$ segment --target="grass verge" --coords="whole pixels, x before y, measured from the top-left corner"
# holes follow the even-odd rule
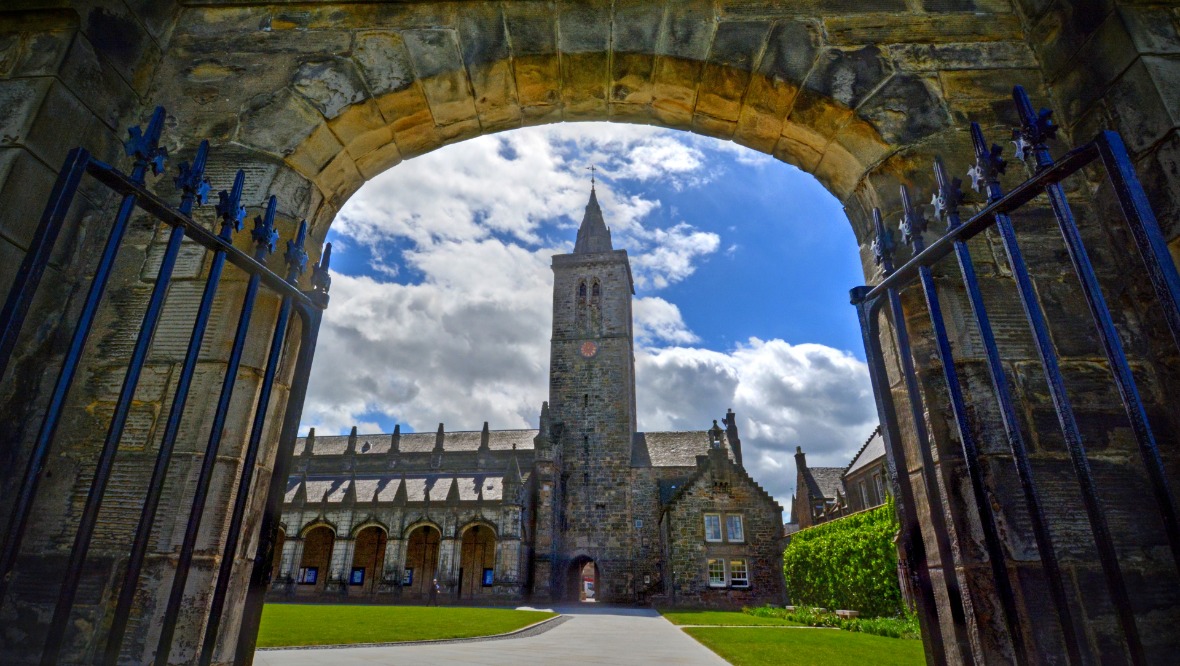
[[[511,632],[556,615],[552,612],[486,608],[303,604],[267,604],[264,608],[258,639],[258,647],[277,647],[396,642],[476,637]]]
[[[678,625],[748,626],[801,626],[798,622],[778,617],[761,617],[739,612],[704,610],[660,610],[661,614],[672,623]]]
[[[922,643],[828,629],[811,629],[805,628],[777,630],[725,627],[684,628],[688,634],[735,666],[844,666],[848,664],[872,664],[876,666],[904,666],[925,664]]]

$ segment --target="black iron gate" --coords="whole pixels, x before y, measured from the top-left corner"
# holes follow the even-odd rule
[[[311,291],[301,291],[296,284],[307,268],[306,222],[301,223],[296,237],[285,244],[286,275],[273,273],[265,264],[279,238],[274,226],[277,201],[272,195],[250,234],[256,248],[252,256],[233,247],[232,234],[240,230],[247,210],[240,204],[246,175],[240,169],[229,191],[220,191],[216,211],[221,226],[215,234],[192,219],[193,206],[204,203],[211,186],[204,175],[209,143],[202,142],[191,165],[181,164],[174,182],[182,197],[175,209],[145,188],[146,171],[163,172],[166,154],[159,144],[165,113],[157,107],[146,129],[132,128],[124,149],[135,160],[130,176],[93,158],[81,147],[70,151],[0,317],[0,379],[11,360],[21,329],[79,186],[86,175],[122,197],[87,293],[25,467],[0,550],[0,604],[11,591],[11,583],[38,490],[72,386],[133,213],[138,209],[169,227],[166,246],[91,481],[44,644],[27,648],[40,651],[41,664],[53,664],[58,660],[101,507],[140,378],[169,293],[170,281],[185,237],[202,245],[211,256],[203,291],[161,439],[150,482],[142,490],[144,499],[135,537],[131,543],[111,625],[102,648],[101,663],[112,664],[118,660],[187,399],[226,261],[247,274],[248,280],[208,441],[205,447],[155,658],[157,664],[167,664],[208,494],[260,287],[281,298],[247,444],[245,448],[198,662],[208,665],[213,657],[234,563],[243,544],[242,526],[252,492],[267,493],[237,652],[238,660],[250,660],[264,596],[269,583],[280,505],[295,441],[321,317],[328,300],[330,244],[313,270]],[[271,410],[284,414],[277,451],[269,488],[256,488],[254,480],[273,388],[286,348],[297,341],[298,349],[286,405]]]
[[[1180,350],[1180,278],[1120,136],[1108,130],[1055,162],[1045,144],[1057,132],[1048,110],[1035,113],[1022,87],[1012,93],[1022,126],[1013,132],[1018,159],[1029,161],[1035,175],[1005,195],[998,181],[1006,166],[999,146],[988,147],[978,124],[971,125],[976,164],[968,174],[985,200],[983,209],[964,223],[959,215],[963,197],[960,178],[949,178],[941,160],[934,160],[934,174],[939,188],[932,201],[937,215],[947,224],[947,232],[927,248],[922,238],[928,224],[902,186],[904,214],[899,225],[903,241],[912,246],[914,256],[901,267],[894,268],[895,239],[874,209],[875,239],[872,249],[884,276],[879,284],[852,289],[852,304],[857,308],[901,524],[898,553],[911,576],[929,660],[973,662],[967,635],[963,594],[959,587],[940,498],[923,400],[902,305],[901,290],[920,283],[955,429],[960,441],[972,500],[978,511],[986,554],[994,577],[1001,619],[1010,634],[1017,663],[1038,662],[1037,655],[1028,655],[998,527],[981,470],[979,449],[945,323],[932,266],[953,252],[980,339],[1003,431],[1012,457],[1069,663],[1082,663],[1085,646],[1071,613],[1062,573],[1010,386],[966,241],[992,227],[997,232],[1022,305],[1082,499],[1084,509],[1128,654],[1135,664],[1146,663],[1143,644],[1107,520],[1044,313],[1019,246],[1010,214],[1043,193],[1048,199],[1140,452],[1155,510],[1160,513],[1173,559],[1180,569],[1180,533],[1173,496],[1147,412],[1061,182],[1089,165],[1100,166],[1111,186],[1172,339]],[[919,454],[930,524],[935,536],[954,636],[942,636],[928,560],[881,339],[882,311],[893,328],[914,445]]]

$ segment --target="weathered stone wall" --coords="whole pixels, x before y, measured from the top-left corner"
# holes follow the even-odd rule
[[[1167,2],[1000,0],[771,3],[754,0],[647,2],[260,3],[229,0],[196,4],[105,0],[87,5],[28,1],[0,16],[0,286],[8,286],[66,149],[81,144],[117,163],[123,128],[159,102],[170,109],[165,141],[181,154],[210,137],[214,187],[225,187],[238,164],[248,170],[247,201],[253,208],[277,194],[285,237],[301,215],[313,222],[312,239],[322,239],[334,214],[363,180],[405,159],[457,140],[525,124],[586,119],[652,123],[734,140],[812,172],[846,205],[871,281],[877,275],[867,251],[869,210],[879,204],[891,220],[899,208],[897,185],[930,186],[930,157],[941,152],[959,175],[970,163],[964,123],[978,119],[993,140],[1004,139],[1013,117],[1007,100],[1011,83],[1025,84],[1036,103],[1054,102],[1070,138],[1081,141],[1103,126],[1123,132],[1174,250],[1180,256],[1180,189],[1177,185],[1177,9]],[[1090,389],[1106,377],[1085,330],[1088,318],[1058,267],[1062,257],[1050,223],[1032,213],[1019,216],[1037,280],[1096,459],[1095,465],[1153,656],[1173,653],[1177,587],[1152,509],[1145,508],[1141,468],[1108,392]],[[973,246],[994,320],[1022,398],[1022,411],[1069,572],[1079,625],[1094,660],[1125,658],[1049,412],[996,241],[983,236]],[[7,431],[1,468],[22,470],[39,397],[45,394],[63,346],[59,322],[76,316],[77,285],[110,220],[78,206],[0,394]],[[1107,228],[1107,193],[1095,180],[1070,183],[1087,236],[1107,251],[1094,251],[1109,267],[1102,273],[1163,442],[1175,442],[1176,355],[1143,296],[1135,264],[1119,265],[1126,238]],[[105,428],[88,416],[63,425],[38,515],[63,517],[30,536],[18,575],[35,582],[54,578],[73,530],[73,504],[88,484],[95,443]],[[1008,655],[1008,640],[987,600],[994,598],[947,416],[935,408],[929,417],[941,464],[938,476],[955,535],[955,556],[969,595],[975,650]],[[987,480],[998,503],[1034,653],[1060,654],[1021,503],[997,428],[980,432],[989,458]],[[155,565],[144,579],[126,659],[147,661],[177,539],[205,432],[195,426],[183,442],[165,506],[154,537]],[[193,590],[207,590],[216,565],[248,404],[236,411],[209,510]],[[115,590],[108,574],[122,556],[127,523],[103,519],[110,532],[94,554],[97,573],[76,614],[81,626],[103,627]],[[4,623],[20,628],[4,659],[35,658],[39,620],[55,591],[31,587],[4,607]],[[111,302],[128,304],[117,319],[135,321],[154,229],[140,229],[112,288]],[[970,321],[961,302],[945,307],[966,361],[961,371],[978,415],[995,424],[985,372],[971,357]],[[108,402],[122,344],[95,345],[99,357],[83,375],[97,378],[71,398],[79,406]],[[165,408],[175,357],[165,356],[148,375],[136,432],[152,432]],[[122,511],[138,502],[153,447],[129,444],[117,484],[125,493]],[[927,397],[939,397],[938,368],[930,348],[916,347]],[[200,639],[205,592],[190,600],[180,643]],[[101,638],[83,630],[68,653],[88,661]],[[209,352],[206,386],[194,395],[211,396],[223,354]],[[218,660],[229,660],[237,622],[227,616]],[[6,511],[17,480],[9,473],[2,479],[0,510]],[[912,333],[921,342],[923,311],[911,294]],[[230,330],[236,302],[232,298],[213,330]],[[107,320],[93,339],[115,341],[118,322]],[[252,390],[257,361],[243,372],[240,396]],[[212,406],[194,399],[193,420],[202,424]],[[259,315],[257,348],[265,348],[267,316]],[[1165,447],[1165,462],[1176,477],[1175,447]],[[943,278],[947,302],[954,302],[954,280]],[[108,203],[88,187],[84,204]],[[913,448],[905,467],[918,480]],[[1021,179],[1020,168],[1011,168],[1006,184]]]
[[[782,509],[745,471],[729,460],[721,450],[712,450],[706,460],[698,461],[698,469],[691,482],[680,490],[664,514],[670,557],[666,568],[670,578],[665,593],[669,603],[682,606],[735,608],[786,603],[786,593],[782,569],[783,531]],[[709,558],[744,558],[749,566],[749,587],[710,587],[707,564]],[[740,542],[706,542],[704,513],[738,514],[743,518],[745,539]]]

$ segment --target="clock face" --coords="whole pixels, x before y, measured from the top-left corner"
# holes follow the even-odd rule
[[[591,341],[586,341],[581,346],[579,351],[582,356],[586,358],[592,358],[597,354],[598,348],[597,344]]]

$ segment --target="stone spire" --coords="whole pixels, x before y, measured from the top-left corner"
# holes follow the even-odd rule
[[[610,232],[605,223],[602,211],[598,203],[595,190],[592,185],[590,197],[586,207],[584,217],[578,232],[574,250],[574,254],[586,254],[613,251]]]

